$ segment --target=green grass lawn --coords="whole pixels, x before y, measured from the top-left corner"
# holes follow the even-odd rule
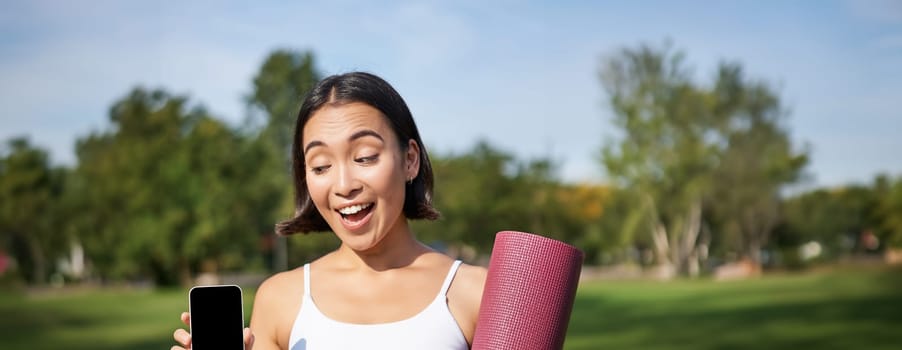
[[[902,269],[860,268],[795,275],[768,276],[757,280],[730,282],[693,281],[661,282],[591,282],[581,285],[573,313],[566,345],[567,349],[760,349],[899,349],[902,344]],[[0,291],[0,341],[3,349],[167,349],[172,345],[171,332],[180,325],[177,314],[187,308],[187,290],[141,291],[134,290],[80,291],[27,296]],[[252,298],[251,291],[245,290],[247,316]]]
[[[566,349],[886,349],[902,349],[902,269],[863,269],[859,268],[799,275],[769,276],[755,280],[731,282],[696,281],[615,283],[611,282],[586,283],[579,289],[566,342]]]

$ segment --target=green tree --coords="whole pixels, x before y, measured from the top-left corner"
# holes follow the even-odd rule
[[[695,274],[699,273],[699,260],[712,242],[724,245],[736,241],[735,249],[754,262],[761,263],[759,253],[777,222],[780,189],[798,179],[807,159],[805,152],[796,151],[782,123],[786,115],[777,96],[768,85],[744,79],[740,64],[721,63],[713,87],[706,87],[693,82],[683,54],[667,45],[660,49],[647,46],[623,50],[602,62],[601,78],[614,112],[614,125],[624,133],[620,141],[607,143],[602,150],[602,162],[615,186],[630,191],[636,205],[632,213],[627,215],[629,227],[647,230],[655,248],[658,263],[684,273]]]
[[[585,261],[590,263],[609,264],[628,260],[627,256],[629,249],[633,247],[635,230],[627,227],[624,218],[628,213],[629,207],[625,205],[625,196],[615,189],[605,185],[582,183],[575,184],[561,184],[554,203],[549,204],[550,208],[544,208],[560,211],[556,216],[562,220],[561,228],[565,241],[570,242],[585,252]]]
[[[243,186],[255,177],[259,157],[240,134],[213,118],[203,108],[189,108],[187,99],[158,90],[150,91],[138,88],[113,105],[110,111],[111,130],[93,133],[78,140],[76,149],[78,164],[74,172],[71,196],[80,204],[72,221],[97,272],[104,278],[139,278],[150,275],[158,284],[190,283],[192,275],[200,270],[237,269],[254,260],[258,244],[252,232],[259,228],[258,205],[265,205]]]
[[[252,92],[245,98],[253,117],[262,120],[262,126],[256,132],[255,145],[262,153],[264,162],[259,169],[259,177],[256,181],[256,186],[259,193],[265,193],[268,200],[276,206],[264,212],[270,225],[267,229],[261,230],[272,270],[280,271],[313,258],[335,247],[336,241],[329,235],[309,235],[291,240],[273,235],[272,224],[290,216],[294,209],[290,161],[290,153],[295,127],[296,118],[303,98],[321,77],[315,66],[315,60],[312,51],[301,52],[286,50],[277,50],[268,56],[253,79]]]
[[[741,252],[743,256],[760,265],[762,261],[761,252],[779,221],[780,193],[785,185],[793,183],[799,179],[808,160],[807,152],[796,150],[784,125],[785,112],[777,95],[765,83],[749,81],[743,76],[742,67],[738,64],[721,64],[713,91],[714,106],[712,115],[719,120],[717,133],[725,144],[720,151],[718,165],[714,172],[714,191],[709,204],[712,220],[718,223],[719,228],[726,237],[720,237],[725,249]]]
[[[633,191],[641,204],[636,208],[647,225],[654,243],[658,263],[684,271],[692,270],[696,266],[701,228],[703,202],[710,192],[711,177],[716,164],[717,146],[709,137],[716,123],[710,112],[710,99],[693,84],[683,54],[667,48],[660,50],[645,46],[636,49],[625,49],[604,61],[601,72],[601,81],[610,97],[610,104],[614,112],[614,123],[624,134],[619,143],[610,142],[602,149],[602,161],[610,178],[616,186]]]
[[[829,258],[847,254],[871,252],[875,250],[896,249],[902,245],[902,177],[893,179],[881,174],[869,185],[849,185],[830,188],[823,188],[799,194],[786,199],[781,211],[781,220],[774,245],[786,252],[790,263],[793,259],[793,249],[804,243],[814,241],[822,244]],[[878,241],[870,243],[866,242],[871,234]],[[867,245],[877,243],[876,247]]]
[[[588,240],[586,252],[586,260],[602,264],[633,263],[648,263],[645,259],[637,261],[638,257],[632,254],[635,250],[646,252],[655,250],[653,236],[644,233],[652,232],[652,220],[647,217],[648,212],[636,209],[643,207],[643,201],[635,190],[614,187],[609,189],[605,200],[598,203],[603,205],[603,211],[600,218],[595,221],[598,227],[597,231],[589,231],[587,235],[583,236],[583,240]]]
[[[884,243],[885,247],[896,249],[902,248],[902,177],[898,177],[890,184],[888,179],[884,178],[882,182],[879,178],[875,185],[876,191],[880,196],[876,213],[879,218],[880,238]]]
[[[307,93],[321,78],[315,67],[315,60],[312,52],[300,52],[285,50],[277,50],[268,56],[253,79],[253,91],[245,98],[253,113],[260,113],[265,121],[261,134],[261,140],[271,144],[283,156],[280,160],[284,162],[288,160],[294,132],[296,116],[303,98]]]
[[[71,242],[63,233],[61,216],[62,210],[59,203],[64,187],[66,171],[50,165],[47,152],[30,144],[26,138],[12,138],[0,151],[0,250],[9,251],[18,263],[27,282],[40,284],[46,282],[55,260],[64,255]]]
[[[871,186],[851,185],[833,188],[823,188],[793,196],[786,199],[781,209],[781,222],[776,233],[776,240],[773,245],[783,252],[783,263],[790,265],[798,263],[797,252],[799,246],[808,242],[817,242],[824,247],[824,255],[830,258],[866,250],[861,244],[862,234],[880,232],[883,212],[879,209],[883,199]]]
[[[413,227],[421,239],[427,242],[461,243],[475,248],[481,253],[488,253],[491,249],[496,232],[504,230],[514,230],[538,233],[555,238],[563,239],[567,232],[573,232],[567,226],[570,222],[563,216],[564,208],[559,203],[560,186],[551,173],[552,161],[545,159],[521,161],[482,140],[468,152],[458,155],[430,155],[436,179],[435,192],[435,206],[443,214],[438,223],[427,224],[415,222]]]

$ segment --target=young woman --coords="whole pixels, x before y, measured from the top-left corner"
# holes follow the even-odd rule
[[[244,330],[246,346],[255,350],[384,349],[467,349],[472,341],[486,274],[485,268],[463,264],[429,248],[417,240],[408,223],[412,219],[436,219],[438,214],[431,204],[433,176],[429,159],[409,109],[401,97],[387,82],[372,74],[356,72],[328,77],[317,84],[305,98],[297,120],[292,153],[296,204],[295,217],[276,225],[276,232],[283,235],[331,230],[342,242],[336,250],[302,267],[271,276],[257,290],[249,329]],[[172,349],[190,348],[191,340],[187,331],[178,328],[173,337],[180,344]],[[187,324],[190,316],[184,312],[181,319]]]

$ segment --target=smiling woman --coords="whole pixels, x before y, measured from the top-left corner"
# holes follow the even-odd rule
[[[402,145],[397,142],[387,121],[378,110],[364,103],[355,102],[334,106],[327,106],[315,113],[304,128],[304,140],[310,140],[305,147],[304,158],[307,165],[306,180],[309,196],[318,212],[344,243],[357,251],[364,252],[375,248],[379,245],[392,243],[383,241],[384,235],[405,230],[406,220],[401,220],[406,183],[417,176],[419,168],[419,148],[416,141],[412,139]]]
[[[437,219],[440,214],[432,207],[433,175],[428,156],[407,104],[388,83],[375,75],[357,72],[328,77],[317,84],[305,98],[297,119],[292,155],[296,210],[293,217],[275,226],[280,235],[331,230],[342,242],[336,250],[302,267],[274,275],[263,283],[256,294],[250,328],[245,335],[246,346],[261,349],[467,349],[472,342],[486,275],[484,268],[464,264],[429,248],[417,240],[408,223],[410,219]],[[191,337],[180,328],[174,335],[182,347],[191,348]],[[188,325],[191,316],[183,313],[182,318]]]

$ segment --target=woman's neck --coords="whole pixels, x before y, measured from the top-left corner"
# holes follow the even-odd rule
[[[410,265],[421,255],[433,250],[417,240],[407,225],[402,225],[382,239],[377,245],[365,251],[356,251],[343,244],[339,248],[337,252],[339,258],[347,263],[348,267],[366,269],[378,272]]]

